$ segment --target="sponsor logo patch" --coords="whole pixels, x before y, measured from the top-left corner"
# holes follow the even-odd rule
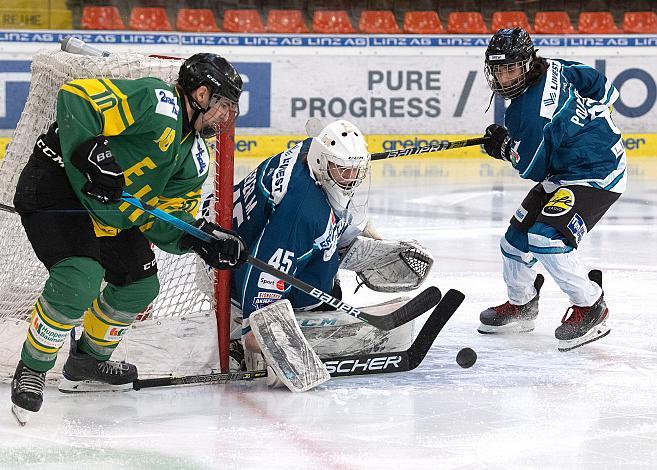
[[[587,228],[585,223],[582,217],[577,213],[575,213],[567,225],[568,229],[574,236],[578,245],[586,234],[587,232]]]
[[[271,292],[258,292],[254,298],[252,304],[255,309],[259,309],[265,306],[275,302],[282,298],[282,294],[275,293]]]
[[[517,166],[520,160],[520,156],[518,152],[518,149],[520,145],[521,141],[513,141],[513,143],[510,149],[510,157],[513,168]]]
[[[527,211],[521,206],[519,207],[518,207],[514,215],[515,218],[520,222],[522,222],[526,216],[527,215]]]
[[[546,216],[560,216],[568,212],[573,206],[575,202],[575,198],[573,193],[570,189],[564,188],[560,188],[551,198],[542,210],[542,214]]]
[[[285,282],[267,273],[261,273],[257,284],[259,288],[271,290],[284,291],[285,289]]]
[[[195,141],[191,149],[192,154],[194,162],[197,168],[198,176],[202,176],[208,172],[210,157],[204,140],[197,134],[195,138]]]
[[[60,348],[69,334],[69,330],[60,330],[51,327],[47,324],[37,315],[35,315],[30,324],[30,330],[33,337],[40,343],[45,346],[53,348]]]
[[[177,98],[171,91],[162,89],[155,89],[154,91],[158,100],[155,111],[157,113],[171,118],[177,120],[179,112],[179,107]]]
[[[129,327],[110,326],[107,330],[105,334],[103,339],[107,341],[119,341],[129,328]]]

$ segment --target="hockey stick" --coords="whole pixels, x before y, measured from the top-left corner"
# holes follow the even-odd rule
[[[371,160],[378,160],[429,153],[458,148],[480,145],[485,144],[490,139],[487,137],[480,137],[478,138],[468,139],[460,141],[441,141],[439,144],[419,147],[407,148],[371,154]]]
[[[254,379],[267,377],[267,370],[257,370],[255,371],[247,371],[223,373],[213,373],[201,375],[197,375],[177,377],[163,377],[147,379],[135,379],[133,382],[133,389],[138,390],[146,388],[181,385],[206,384],[225,383],[229,381],[249,381]]]
[[[464,300],[464,295],[459,291],[450,289],[435,308],[423,326],[412,345],[405,351],[386,353],[378,353],[367,355],[358,355],[321,359],[332,377],[338,377],[411,371],[418,367],[425,357],[439,333]],[[216,373],[178,377],[165,377],[141,380],[137,379],[133,383],[133,390],[139,390],[144,388],[183,385],[224,383],[235,380],[250,380],[267,376],[267,370],[259,371],[233,372],[228,374]]]
[[[335,358],[324,358],[322,361],[332,377],[337,377],[402,372],[413,370],[422,362],[439,333],[464,300],[464,295],[458,290],[450,289],[435,308],[420,331],[412,345],[406,351],[383,353],[378,353],[367,355],[357,355]]]
[[[5,211],[11,213],[17,213],[16,209],[14,207],[0,203],[0,210]]]
[[[361,320],[379,329],[390,330],[407,323],[438,304],[441,298],[441,291],[435,286],[429,287],[398,309],[385,315],[377,315],[369,314],[349,305],[342,301],[256,258],[249,254],[245,262],[264,272],[280,279],[312,297]],[[130,204],[157,218],[173,225],[185,232],[202,240],[208,242],[214,239],[212,235],[172,215],[146,203],[124,191],[121,199]]]

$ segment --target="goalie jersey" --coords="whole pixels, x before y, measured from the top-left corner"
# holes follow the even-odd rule
[[[81,189],[86,181],[84,175],[70,163],[72,153],[79,144],[101,134],[108,137],[109,146],[117,162],[123,170],[126,184],[125,190],[143,200],[190,223],[194,222],[200,202],[202,184],[207,176],[209,165],[209,154],[204,140],[196,133],[183,131],[184,104],[175,87],[155,78],[144,78],[132,80],[89,79],[74,80],[63,85],[58,94],[57,109],[58,140],[61,147],[61,161],[56,162],[64,167],[75,194],[91,215],[97,236],[115,236],[120,230],[137,226],[151,242],[167,252],[182,253],[178,243],[183,233],[177,228],[123,202],[111,205],[102,204],[86,196]]]
[[[234,188],[233,228],[244,240],[252,255],[285,272],[325,292],[331,292],[333,281],[339,267],[338,240],[349,225],[349,215],[341,219],[334,213],[322,188],[316,181],[306,161],[306,156],[312,139],[306,139],[293,147],[264,161]],[[245,264],[232,275],[231,298],[243,311],[243,335],[249,332],[248,316],[254,311],[270,303],[287,298],[295,309],[310,309],[320,304],[316,299],[249,265]]]
[[[579,184],[616,192],[623,192],[625,188],[626,158],[620,131],[614,124],[611,117],[611,106],[619,95],[617,90],[605,76],[593,68],[576,62],[553,59],[549,59],[547,72],[539,82],[511,102],[505,114],[505,125],[511,137],[511,162],[521,177],[538,182],[549,181],[553,189],[556,185]]]

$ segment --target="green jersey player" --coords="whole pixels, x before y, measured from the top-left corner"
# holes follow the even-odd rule
[[[56,120],[38,140],[17,185],[14,203],[35,253],[48,270],[49,276],[32,312],[31,321],[12,383],[11,394],[15,414],[20,420],[24,410],[39,411],[46,372],[54,366],[57,353],[73,328],[81,324],[84,331],[76,342],[73,338],[71,351],[63,370],[65,387],[72,389],[84,381],[94,381],[117,386],[131,384],[138,374],[134,365],[110,361],[110,356],[137,315],[155,299],[159,290],[156,262],[151,243],[168,252],[178,254],[195,251],[211,266],[219,269],[237,267],[244,259],[243,244],[239,238],[204,220],[195,221],[203,182],[208,174],[209,154],[204,140],[232,123],[237,116],[242,80],[231,64],[216,54],[197,54],[183,62],[176,85],[153,78],[118,80],[104,78],[75,80],[65,84],[58,93]],[[202,242],[120,200],[124,190],[216,236],[214,242]]]

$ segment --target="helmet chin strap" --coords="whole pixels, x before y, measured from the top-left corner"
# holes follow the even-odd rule
[[[185,91],[185,95],[188,99],[192,108],[195,110],[189,122],[190,124],[191,130],[195,130],[195,124],[197,120],[201,114],[205,114],[208,110],[201,107],[197,100],[189,93]],[[204,126],[199,133],[201,137],[207,139],[213,137],[216,133],[214,126]]]

